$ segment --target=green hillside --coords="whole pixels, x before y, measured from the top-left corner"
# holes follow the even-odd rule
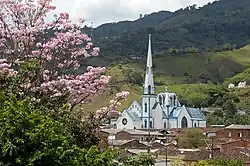
[[[242,47],[250,43],[250,30],[249,32],[250,24],[250,0],[220,0],[210,4],[208,4],[201,8],[197,8],[196,5],[190,6],[184,9],[181,9],[175,12],[169,12],[163,11],[147,15],[135,21],[123,21],[115,23],[104,24],[94,29],[94,37],[96,42],[102,49],[102,54],[105,55],[114,54],[127,56],[133,54],[143,56],[147,48],[147,36],[150,32],[152,34],[154,51],[159,54],[170,53],[178,55],[180,54],[193,52],[216,51],[229,50]]]
[[[167,56],[153,57],[154,61],[154,76],[157,92],[164,91],[165,86],[168,85],[169,91],[177,93],[181,102],[186,105],[199,107],[200,106],[222,106],[223,102],[221,102],[222,99],[233,98],[237,106],[246,109],[250,109],[249,102],[250,104],[250,98],[246,92],[242,90],[229,91],[226,84],[231,83],[230,79],[234,80],[239,77],[238,75],[242,75],[249,77],[243,73],[249,73],[250,61],[250,46],[247,46],[238,50],[221,52],[215,53],[191,54],[183,56]],[[94,104],[86,105],[85,109],[93,111],[105,105],[113,97],[115,93],[124,90],[130,91],[130,95],[127,101],[121,106],[120,110],[127,107],[135,100],[140,100],[140,96],[142,91],[141,87],[143,83],[145,66],[145,60],[134,61],[130,60],[130,61],[123,62],[123,64],[114,63],[108,67],[107,74],[112,76],[110,87],[104,96],[106,98],[100,97],[95,98]],[[215,85],[213,82],[223,83],[225,78],[228,78],[223,86]],[[240,77],[235,83],[245,80]]]

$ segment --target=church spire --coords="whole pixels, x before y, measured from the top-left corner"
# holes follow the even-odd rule
[[[151,34],[149,34],[149,40],[148,51],[147,60],[146,73],[145,77],[144,90],[144,94],[155,94],[154,82],[153,79],[152,64],[152,57],[151,42]]]

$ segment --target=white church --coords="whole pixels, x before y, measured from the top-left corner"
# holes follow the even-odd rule
[[[152,68],[152,63],[151,40],[151,35],[149,35],[149,42],[147,60],[145,79],[145,82],[143,86],[143,93],[141,97],[141,103],[135,101],[131,104],[129,108],[125,109],[121,114],[121,115],[113,124],[116,129],[162,129],[183,128],[187,128],[206,127],[206,117],[200,109],[196,108],[189,108],[179,102],[177,97],[175,93],[169,93],[167,87],[164,92],[157,94],[155,93],[155,89]]]

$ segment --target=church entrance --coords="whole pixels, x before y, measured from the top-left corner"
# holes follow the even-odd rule
[[[181,128],[187,128],[188,127],[187,118],[184,116],[181,121]]]

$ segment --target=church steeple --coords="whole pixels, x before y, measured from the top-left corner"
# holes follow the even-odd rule
[[[149,40],[148,51],[147,60],[146,71],[145,80],[143,93],[146,94],[155,94],[154,82],[153,77],[152,66],[153,68],[152,62],[152,58],[151,43],[151,34],[149,34]]]

